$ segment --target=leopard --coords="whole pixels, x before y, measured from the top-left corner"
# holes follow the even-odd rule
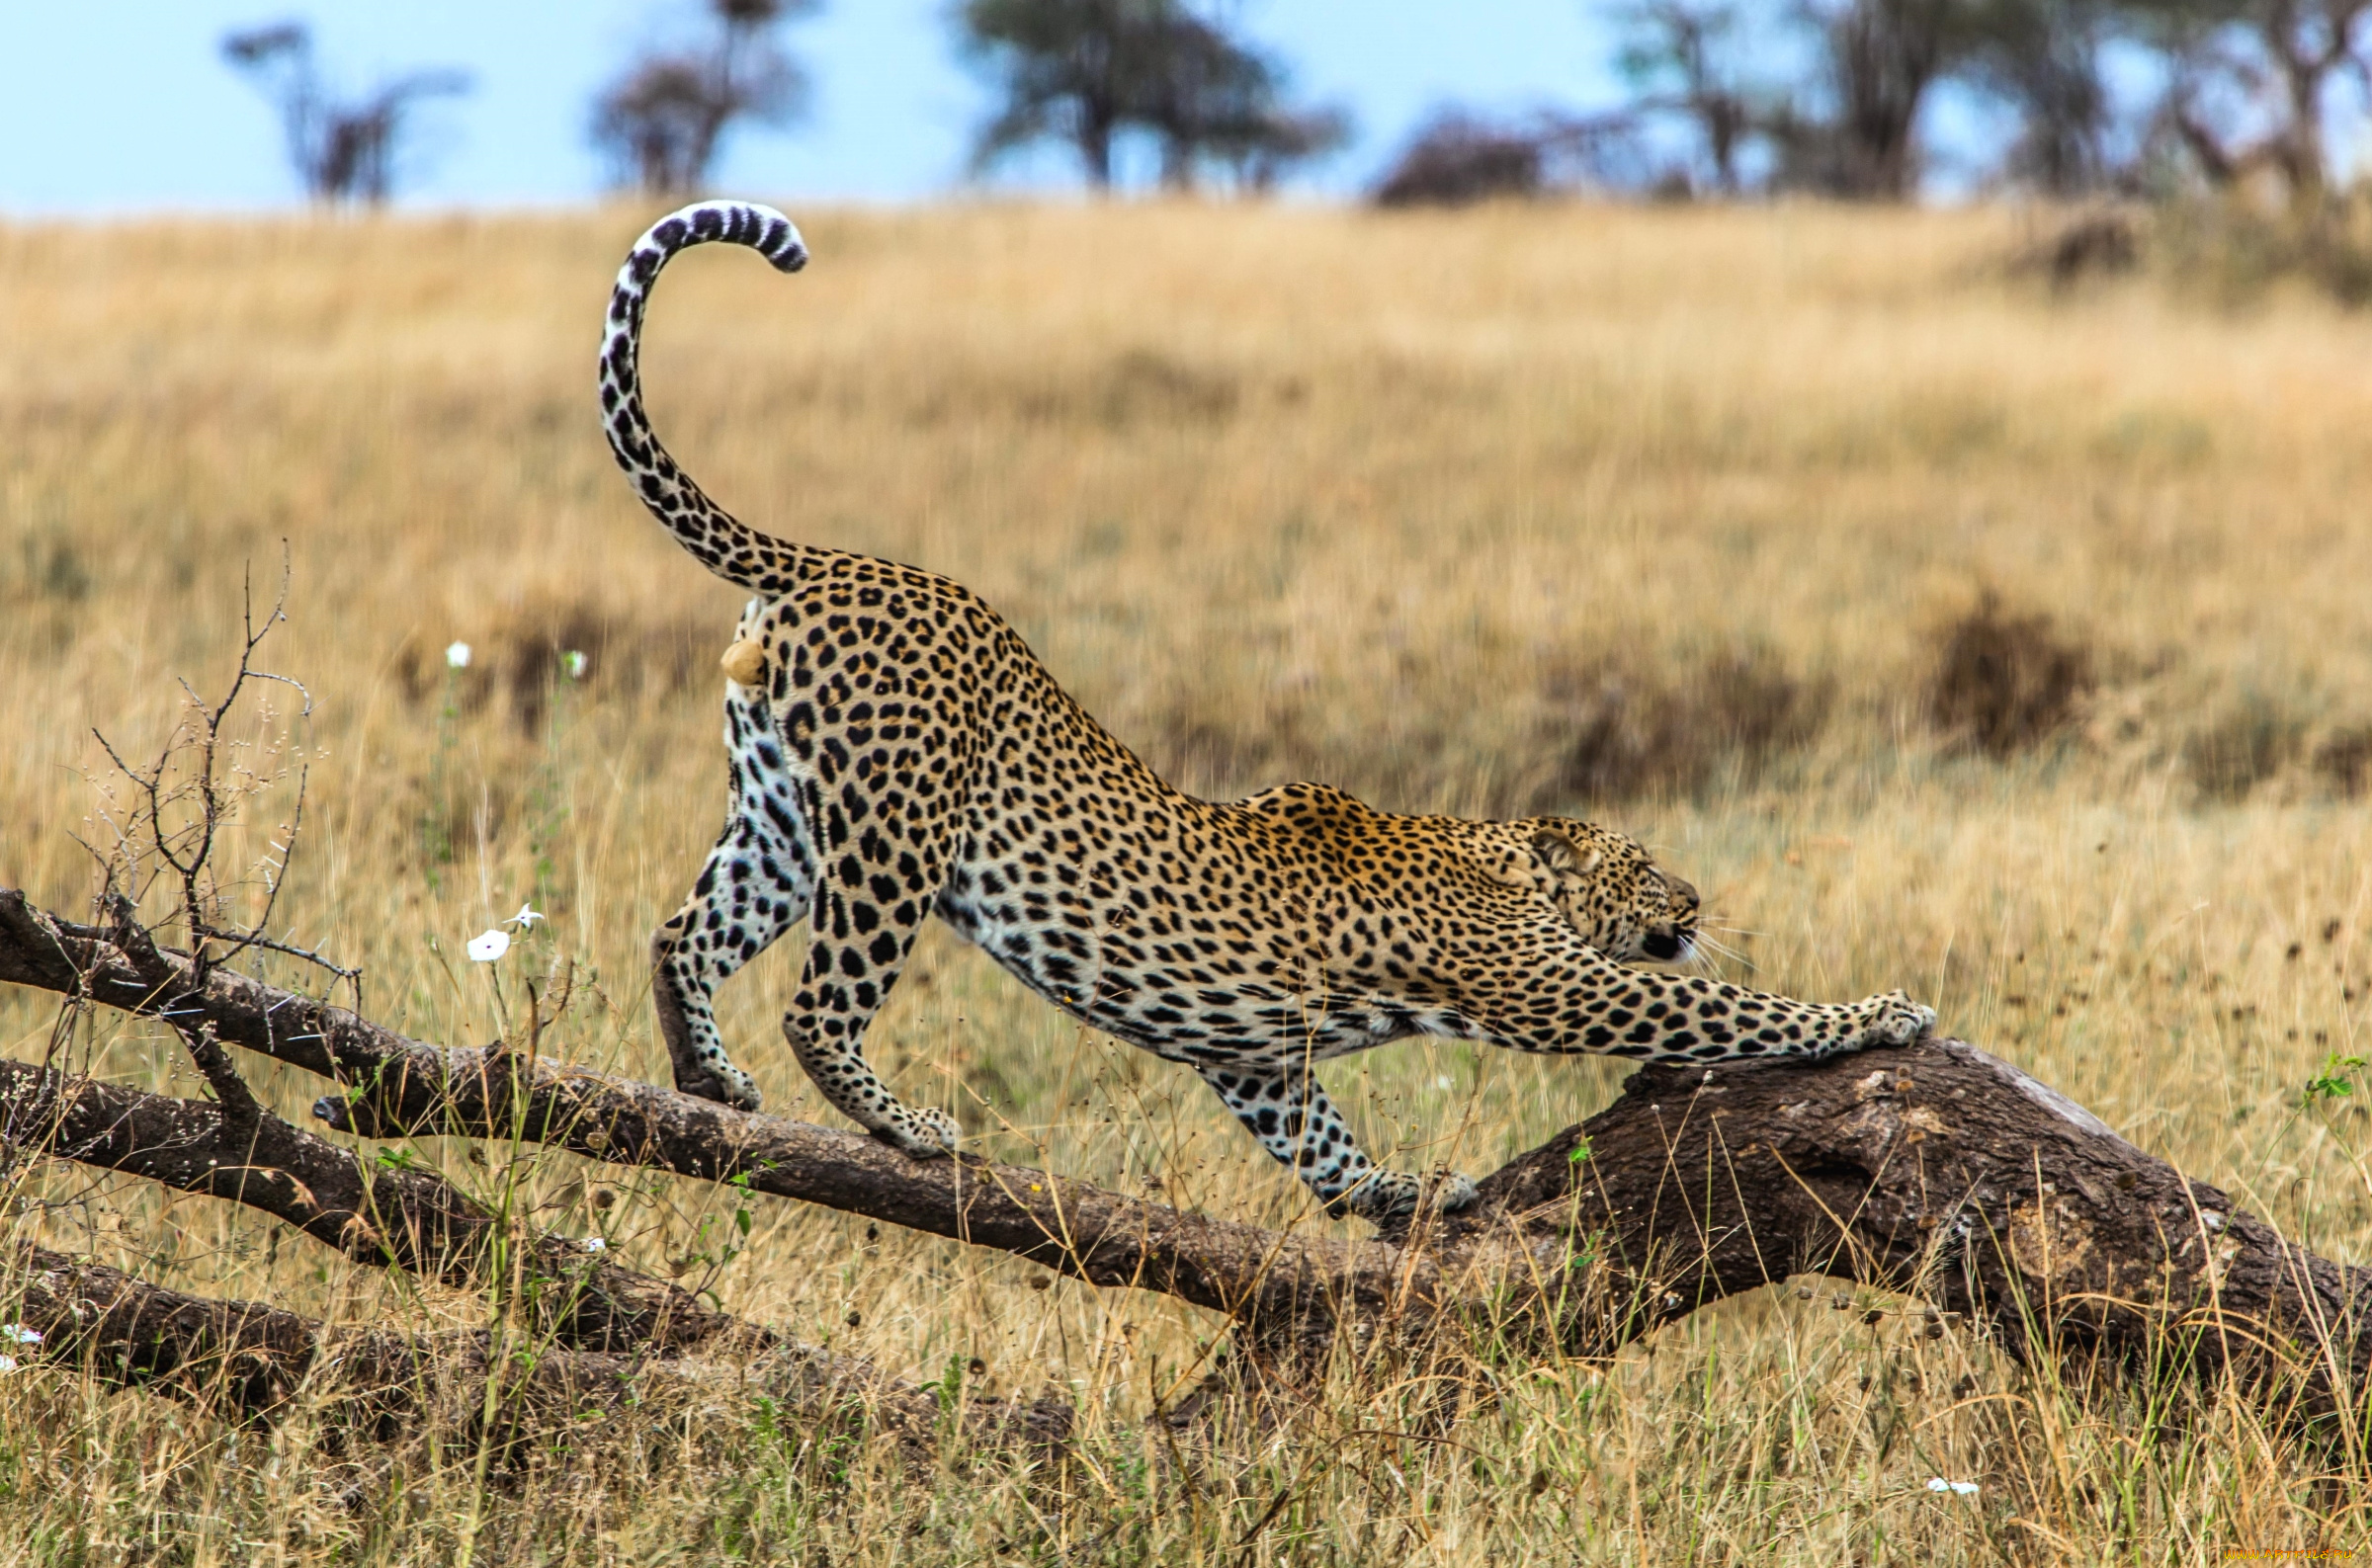
[[[683,249],[712,242],[749,247],[785,274],[801,271],[809,254],[791,218],[759,204],[708,200],[665,215],[635,243],[615,282],[601,351],[599,392],[609,446],[645,508],[694,560],[751,595],[721,661],[728,812],[688,896],[650,939],[654,1010],[679,1091],[755,1113],[764,1103],[758,1083],[726,1054],[712,1009],[717,987],[804,921],[808,947],[782,1032],[822,1100],[878,1139],[917,1160],[956,1152],[963,1129],[946,1111],[902,1103],[866,1061],[865,1039],[933,916],[1078,1024],[1191,1070],[1330,1214],[1388,1222],[1473,1204],[1478,1188],[1462,1174],[1390,1170],[1364,1152],[1315,1075],[1318,1064],[1407,1037],[1703,1064],[1822,1056],[1920,1038],[1936,1015],[1897,990],[1849,1004],[1811,1004],[1669,968],[1697,950],[1700,894],[1622,832],[1566,816],[1486,820],[1384,812],[1325,783],[1292,783],[1227,802],[1175,788],[1086,711],[1007,622],[965,585],[917,566],[760,534],[714,502],[657,440],[644,408],[637,361],[646,302],[660,270]]]

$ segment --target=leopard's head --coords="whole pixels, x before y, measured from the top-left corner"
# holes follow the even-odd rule
[[[1527,824],[1529,846],[1543,890],[1590,946],[1615,960],[1673,961],[1691,955],[1698,933],[1700,896],[1690,883],[1656,866],[1644,847],[1620,833],[1571,818],[1541,818]]]

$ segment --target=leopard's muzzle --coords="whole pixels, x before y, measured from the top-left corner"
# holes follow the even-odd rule
[[[1685,957],[1691,952],[1696,935],[1700,900],[1696,889],[1686,881],[1667,875],[1667,918],[1650,927],[1641,942],[1641,949],[1648,958],[1656,961],[1671,961]]]

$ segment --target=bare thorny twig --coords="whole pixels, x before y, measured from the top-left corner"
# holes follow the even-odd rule
[[[189,961],[187,994],[202,994],[212,970],[253,949],[299,959],[346,983],[359,1010],[362,1005],[362,971],[270,931],[303,826],[311,753],[305,737],[290,731],[310,724],[313,701],[301,681],[258,666],[257,653],[286,616],[291,584],[289,549],[285,539],[279,585],[267,612],[257,616],[250,573],[243,585],[241,636],[236,663],[223,694],[211,701],[183,678],[180,716],[151,761],[134,765],[103,731],[92,731],[114,774],[91,781],[100,800],[94,816],[107,833],[101,844],[78,838],[101,867],[98,918],[121,948],[162,973],[153,933],[177,924],[185,932]],[[167,998],[159,1013],[180,1036],[231,1125],[253,1135],[266,1114],[212,1028]],[[267,838],[266,849],[242,874],[225,878],[216,865],[224,834],[253,803],[293,782],[288,815]],[[295,691],[298,705],[292,725],[264,695],[250,708],[259,738],[241,741],[226,733],[243,701],[275,685]],[[61,1055],[89,1000],[75,995],[66,999],[49,1041],[48,1061]],[[171,889],[178,905],[154,922],[142,922],[138,907],[160,884]],[[260,905],[245,922],[231,913],[235,896],[261,887]]]
[[[210,701],[183,679],[181,716],[154,758],[143,767],[129,762],[103,731],[92,734],[130,793],[129,809],[119,806],[115,780],[94,780],[101,803],[96,814],[113,840],[103,846],[82,841],[102,867],[99,916],[128,952],[153,948],[152,929],[178,924],[186,933],[193,990],[202,990],[212,968],[258,949],[299,959],[348,984],[358,1011],[362,1006],[362,970],[340,964],[317,949],[269,934],[303,824],[311,756],[304,738],[293,739],[267,696],[253,709],[259,740],[230,739],[225,728],[253,686],[284,686],[296,692],[299,704],[294,723],[307,727],[314,708],[309,691],[296,678],[257,667],[257,652],[286,617],[292,575],[285,539],[279,586],[265,615],[256,617],[251,577],[243,584],[242,632],[236,665],[220,698]],[[215,863],[221,839],[247,806],[293,779],[289,814],[245,873],[225,880]],[[169,1010],[167,1015],[229,1114],[250,1118],[256,1105],[222,1046],[209,1032],[185,1027]],[[141,924],[137,907],[160,882],[174,888],[179,905],[155,923]],[[261,905],[249,922],[231,917],[233,895],[261,886]],[[251,750],[254,760],[224,768],[225,755]]]
[[[259,741],[229,739],[225,727],[252,685],[285,685],[300,700],[294,723],[308,726],[313,706],[309,691],[294,677],[258,668],[255,655],[285,617],[292,575],[284,540],[281,576],[274,600],[259,622],[250,580],[243,588],[242,636],[236,665],[223,695],[211,702],[182,679],[182,715],[151,763],[132,765],[103,732],[92,732],[118,775],[130,785],[131,805],[121,809],[112,780],[93,781],[103,801],[97,815],[114,840],[104,848],[83,842],[103,867],[101,910],[105,923],[121,931],[155,885],[169,882],[178,894],[179,906],[152,925],[183,927],[198,985],[213,967],[254,949],[275,952],[310,963],[348,984],[361,1008],[361,970],[341,965],[317,949],[268,934],[303,823],[310,759],[304,739],[293,739],[267,698],[254,709]],[[293,778],[295,784],[288,817],[246,873],[225,881],[214,863],[220,838],[239,818],[242,808]],[[234,893],[261,886],[262,905],[250,922],[235,922],[228,913]],[[256,761],[223,769],[224,754],[251,749]]]

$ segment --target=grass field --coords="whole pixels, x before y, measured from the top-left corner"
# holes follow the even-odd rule
[[[1154,206],[803,213],[815,263],[788,282],[743,254],[688,255],[657,293],[644,369],[658,428],[716,496],[761,529],[929,565],[981,591],[1105,723],[1187,786],[1224,793],[1313,776],[1392,809],[1584,813],[1629,829],[1699,884],[1753,985],[1827,1001],[1899,986],[2154,1150],[2343,1260],[2372,1256],[2372,1131],[2354,1098],[2300,1104],[2331,1055],[2372,1054],[2372,322],[2284,296],[2234,311],[2150,275],[2054,295],[2002,268],[2034,220],[1996,211],[1489,209],[1449,216]],[[662,1080],[641,952],[697,867],[723,806],[717,661],[740,603],[653,529],[615,474],[593,416],[592,350],[612,272],[644,211],[542,217],[0,228],[0,882],[71,911],[91,896],[99,731],[141,752],[227,667],[244,574],[295,581],[274,663],[311,691],[309,821],[279,913],[294,934],[363,967],[370,1010],[422,1038],[477,1042],[500,1029],[492,977],[460,945],[528,899],[551,917],[504,972],[572,956],[596,979],[545,1049]],[[880,1454],[824,1455],[721,1380],[713,1405],[587,1441],[486,1499],[479,1552],[499,1562],[1324,1563],[2225,1561],[2235,1549],[2372,1549],[2372,1485],[2224,1400],[2176,1415],[1949,1338],[1928,1342],[1790,1290],[1712,1309],[1606,1363],[1518,1368],[1443,1435],[1410,1431],[1407,1390],[1347,1377],[1278,1431],[1234,1433],[1186,1463],[1144,1424],[1208,1359],[1215,1321],[1155,1296],[1095,1292],[978,1252],[780,1205],[709,1282],[730,1308],[921,1378],[979,1361],[972,1386],[1067,1392],[1084,1412],[1078,1464],[1037,1475],[952,1448],[926,1483]],[[325,1457],[303,1420],[253,1434],[46,1369],[0,1377],[0,1562],[447,1562],[474,1501],[472,1455],[430,1427],[396,1446]],[[1080,1031],[934,931],[870,1046],[902,1094],[955,1110],[986,1149],[1267,1223],[1329,1224],[1183,1072]],[[212,1202],[43,1171],[23,1178],[20,1224],[161,1281],[357,1320],[459,1322],[474,1305],[371,1275]],[[1410,1042],[1335,1066],[1330,1083],[1380,1152],[1482,1172],[1604,1104],[1620,1069]],[[2012,648],[2058,647],[2071,702],[1985,749],[1933,711],[1946,638],[1991,597]],[[551,1156],[531,1177],[552,1225],[601,1228],[629,1258],[664,1273],[730,1211],[715,1191],[648,1178],[597,1215],[580,1169]],[[721,994],[724,1033],[780,1111],[829,1120],[780,1037],[797,938]],[[152,1029],[102,1019],[85,1044],[102,1072],[194,1095],[199,1079]],[[2,995],[0,1034],[36,1055],[53,1010]],[[317,1089],[257,1063],[255,1080],[296,1114]],[[462,1182],[485,1180],[459,1145],[420,1150]],[[259,799],[246,849],[260,854],[286,790]]]

